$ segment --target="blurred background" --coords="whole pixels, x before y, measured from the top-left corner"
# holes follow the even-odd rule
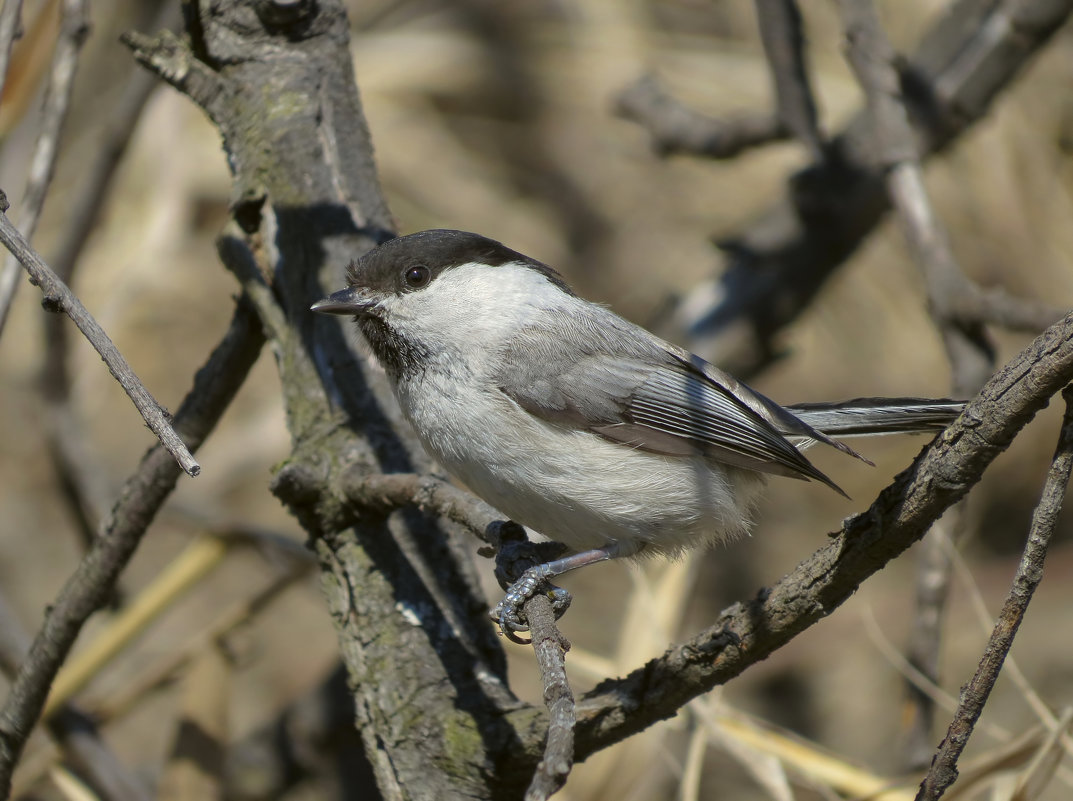
[[[654,155],[647,133],[612,113],[616,94],[650,71],[685,103],[716,116],[771,108],[772,90],[751,1],[495,1],[351,0],[352,53],[384,187],[401,233],[439,226],[478,231],[555,266],[581,294],[659,331],[675,298],[716,273],[722,262],[711,241],[733,234],[782,196],[788,174],[806,164],[806,153],[793,143],[771,145],[726,162]],[[214,698],[222,738],[242,744],[320,686],[337,663],[335,636],[312,569],[301,569],[303,533],[266,489],[273,468],[290,450],[274,362],[267,348],[237,399],[199,455],[201,477],[183,480],[123,578],[114,610],[97,615],[81,638],[76,659],[172,567],[207,533],[226,534],[226,552],[202,558],[203,570],[106,663],[90,670],[75,700],[102,718],[104,739],[150,793],[160,784],[183,710],[197,699]],[[855,796],[817,765],[883,778],[899,775],[905,715],[905,668],[899,661],[914,614],[915,554],[911,551],[867,582],[850,602],[769,659],[671,720],[578,766],[561,799],[780,798],[784,772],[796,799]],[[216,259],[214,239],[228,218],[229,173],[215,128],[184,98],[162,84],[149,95],[73,277],[73,287],[160,402],[174,409],[230,318],[237,285]],[[843,518],[863,509],[925,443],[919,437],[858,442],[876,468],[816,449],[815,461],[853,497],[848,501],[819,485],[773,480],[752,537],[682,563],[598,566],[564,580],[576,600],[561,628],[575,646],[567,661],[576,692],[628,671],[709,624],[722,608],[776,581],[826,540]],[[1061,31],[981,123],[927,167],[928,186],[965,272],[981,283],[1063,307],[1073,306],[1073,34]],[[922,282],[897,226],[888,220],[826,285],[814,304],[779,336],[785,356],[750,382],[778,402],[831,400],[866,395],[946,396],[951,378],[941,343],[928,315]],[[78,526],[59,486],[44,434],[51,422],[39,388],[46,351],[38,289],[22,285],[0,343],[0,592],[24,628],[32,633],[84,550]],[[956,695],[979,658],[993,615],[1007,592],[1057,436],[1060,409],[1050,408],[1023,432],[973,492],[946,615],[940,693]],[[61,245],[90,161],[101,151],[136,66],[116,37],[126,29],[154,33],[163,4],[118,0],[94,7],[54,179],[34,243],[48,260]],[[68,358],[75,439],[87,458],[98,518],[154,439],[90,347],[73,334]],[[1043,705],[1057,712],[1073,703],[1070,595],[1073,561],[1068,517],[1051,548],[1045,577],[1012,650],[1027,683]],[[42,83],[56,32],[57,2],[26,2],[26,34],[16,50],[0,110],[0,183],[17,209],[39,123]],[[837,131],[863,102],[843,57],[835,3],[804,3],[810,68],[825,131]],[[966,754],[984,759],[1040,723],[1029,690],[1003,677]],[[233,797],[333,798],[345,794],[326,767],[288,783],[254,758],[231,767]],[[894,46],[908,52],[947,4],[936,0],[887,0],[879,5]],[[65,797],[52,766],[56,752],[40,734],[31,741],[16,779],[17,792],[42,798]],[[507,644],[518,694],[539,701],[529,650]],[[225,643],[226,667],[205,681],[192,668],[212,640]],[[747,714],[780,730],[759,744],[734,728]],[[996,331],[1000,365],[1024,347],[1030,337]],[[1073,771],[1062,767],[1043,798],[1069,798]],[[780,736],[804,738],[803,756],[770,753]],[[939,709],[933,740],[938,745],[951,713]],[[272,597],[265,607],[243,610],[258,595]]]

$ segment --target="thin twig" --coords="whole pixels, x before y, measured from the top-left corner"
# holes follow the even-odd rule
[[[0,211],[0,240],[27,270],[33,283],[41,287],[45,298],[44,303],[51,310],[64,312],[78,327],[102,357],[112,374],[130,397],[149,427],[188,475],[197,476],[201,468],[172,426],[165,412],[140,381],[109,337],[72,292],[56,275],[40,256],[29,245],[5,214]]]
[[[442,479],[414,474],[366,474],[359,468],[351,468],[342,477],[341,490],[355,510],[374,510],[385,512],[412,505],[463,526],[480,539],[487,542],[486,530],[490,524],[503,519],[503,515],[481,500]],[[341,525],[351,525],[356,518],[341,521]]]
[[[88,32],[88,21],[85,0],[64,0],[60,33],[55,47],[48,81],[41,126],[31,160],[28,181],[19,216],[19,222],[27,242],[33,238],[56,163],[60,136],[70,103],[79,52]],[[3,269],[0,273],[0,333],[2,331],[19,283],[19,263],[13,251],[4,261]]]
[[[106,601],[146,530],[179,479],[180,469],[161,445],[148,451],[137,471],[127,480],[111,513],[91,547],[50,608],[48,615],[17,675],[0,715],[0,798],[8,794],[13,768],[42,710],[52,682],[88,618]],[[264,342],[264,333],[247,301],[240,301],[227,333],[196,376],[193,387],[176,413],[176,424],[194,448],[200,445],[215,426],[244,381]]]
[[[812,160],[819,163],[824,157],[824,139],[819,127],[816,107],[809,81],[804,52],[805,40],[801,15],[795,0],[755,0],[755,4],[762,42],[772,76],[776,99],[777,117],[785,128],[806,147]]]
[[[960,580],[983,632],[987,634],[991,627],[992,616],[988,610],[979,586],[964,559],[953,543],[943,537],[943,544],[949,554],[954,571]],[[1005,674],[1020,691],[1025,702],[1047,729],[1053,732],[1058,726],[1058,718],[1031,684],[1014,656],[1007,656],[1005,663]],[[1073,740],[1064,734],[1060,742],[1069,755],[1073,757]]]
[[[558,629],[550,600],[543,594],[538,594],[525,602],[524,609],[530,632],[535,656],[541,674],[544,701],[549,713],[548,731],[543,754],[524,797],[526,801],[544,801],[564,786],[574,762],[574,727],[576,722],[575,703],[566,672],[564,656],[570,645]]]
[[[22,0],[5,0],[0,11],[0,96],[6,82],[6,78],[12,49],[15,39],[21,34],[21,16]]]
[[[1041,581],[1044,562],[1073,468],[1073,388],[1068,387],[1062,392],[1066,407],[1059,440],[1039,503],[1034,511],[1030,531],[1015,578],[974,676],[961,691],[958,708],[916,797],[917,801],[936,801],[958,777],[957,762],[973,730],[1001,670],[1004,661],[1036,588]]]
[[[752,147],[788,138],[790,132],[777,115],[769,112],[739,115],[735,117],[719,118],[702,114],[685,106],[666,91],[653,75],[643,77],[620,93],[615,102],[616,113],[623,118],[639,123],[650,135],[653,147],[658,154],[686,153],[707,156],[714,159],[729,159]]]
[[[544,746],[542,758],[537,764],[525,794],[525,801],[543,801],[559,790],[566,782],[574,762],[574,733],[576,722],[576,706],[565,669],[565,654],[571,645],[557,628],[555,610],[547,593],[543,592],[526,599],[523,610],[531,639],[525,640],[504,629],[503,633],[515,643],[533,645],[534,653],[541,676],[545,704],[548,710],[548,726],[543,738]],[[561,544],[545,542],[531,543],[523,527],[510,521],[490,525],[487,535],[496,550],[496,576],[504,590],[529,568],[553,558],[548,552],[561,550]]]
[[[106,506],[100,471],[85,451],[83,433],[70,404],[71,382],[68,366],[69,326],[60,315],[44,315],[45,349],[39,379],[48,410],[45,429],[49,455],[64,499],[71,511],[84,549],[89,547]],[[159,84],[153,75],[134,65],[120,98],[108,112],[108,123],[85,167],[71,200],[64,205],[62,235],[51,262],[53,269],[62,281],[70,286],[79,257],[100,215],[120,162],[152,91]],[[178,5],[167,3],[162,5],[154,23],[156,27],[172,26],[179,15]]]

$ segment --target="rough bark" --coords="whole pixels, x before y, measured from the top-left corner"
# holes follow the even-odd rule
[[[507,754],[517,756],[517,736],[502,713],[515,704],[506,689],[503,655],[485,618],[487,606],[477,593],[468,554],[434,522],[410,510],[386,516],[364,513],[348,528],[345,495],[337,489],[347,470],[366,472],[428,472],[429,464],[413,442],[400,439],[382,380],[363,371],[338,321],[309,313],[311,303],[342,283],[346,264],[393,233],[393,224],[379,188],[368,132],[354,80],[345,14],[340,3],[327,0],[314,4],[205,3],[188,7],[188,43],[169,35],[127,37],[136,57],[201,106],[220,130],[233,174],[232,208],[235,222],[220,240],[220,254],[254,300],[278,361],[293,452],[277,472],[271,488],[308,530],[323,567],[322,584],[337,628],[366,751],[384,798],[489,798],[496,784],[526,781],[497,764]]]

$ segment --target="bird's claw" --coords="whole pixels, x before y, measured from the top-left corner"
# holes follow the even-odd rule
[[[498,624],[503,635],[515,643],[526,644],[530,641],[519,638],[515,632],[529,631],[528,624],[524,617],[523,605],[539,592],[547,592],[556,619],[560,618],[569,607],[572,599],[568,591],[551,584],[541,571],[541,565],[527,570],[515,582],[511,584],[502,600],[491,610],[490,617]]]

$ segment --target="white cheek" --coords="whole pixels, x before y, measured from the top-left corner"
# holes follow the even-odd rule
[[[395,319],[402,322],[431,346],[453,343],[471,348],[500,342],[549,307],[553,307],[569,296],[553,285],[542,275],[526,266],[509,264],[495,267],[477,264],[464,264],[445,271],[426,288],[388,301],[385,306]]]

